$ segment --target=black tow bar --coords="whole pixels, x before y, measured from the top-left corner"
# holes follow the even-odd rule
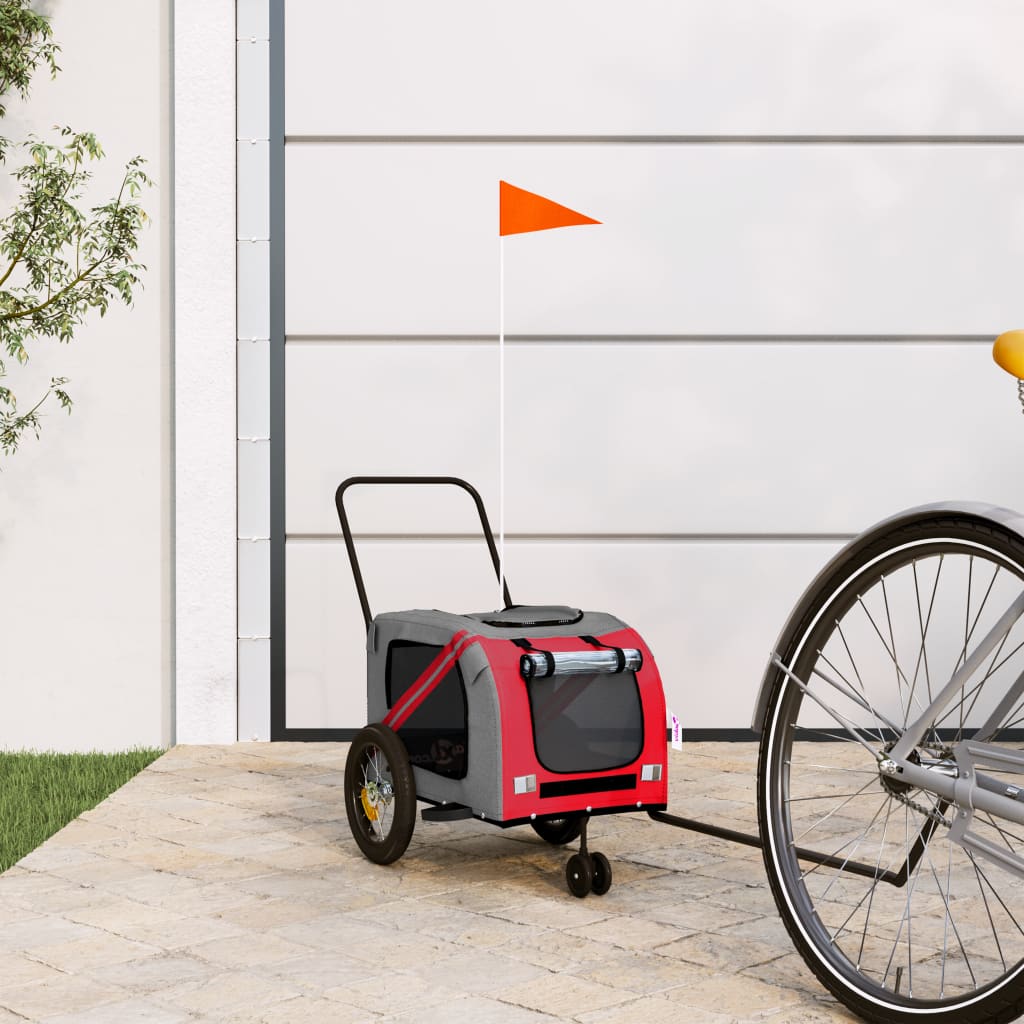
[[[928,822],[911,851],[910,856],[899,871],[881,870],[877,866],[797,846],[794,851],[799,859],[841,869],[857,875],[887,882],[897,887],[905,885],[922,854],[935,824]],[[658,810],[648,810],[648,815],[651,819],[675,827],[710,835],[727,841],[762,849],[764,845],[760,836],[682,817]]]

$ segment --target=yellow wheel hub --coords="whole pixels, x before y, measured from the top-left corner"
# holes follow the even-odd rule
[[[367,787],[363,786],[360,797],[363,809],[366,816],[369,821],[373,822],[378,819],[378,812],[376,806],[372,801],[369,793]]]

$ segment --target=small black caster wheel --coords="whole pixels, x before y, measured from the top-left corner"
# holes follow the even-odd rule
[[[608,892],[612,883],[612,868],[606,856],[599,852],[595,852],[589,855],[592,865],[592,883],[591,890],[595,895],[602,896]]]
[[[572,855],[567,861],[565,872],[568,889],[576,898],[583,898],[591,891],[594,877],[594,872],[589,858],[577,853]]]

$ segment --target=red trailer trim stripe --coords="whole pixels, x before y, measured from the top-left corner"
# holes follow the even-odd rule
[[[383,723],[394,730],[398,730],[438,685],[464,650],[474,639],[465,629],[456,633],[385,717]]]

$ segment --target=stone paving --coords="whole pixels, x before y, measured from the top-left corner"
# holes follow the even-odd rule
[[[628,1024],[759,1022],[806,1024],[854,1020],[815,981],[795,952],[776,915],[757,850],[657,824],[639,813],[593,819],[589,843],[612,860],[615,881],[608,895],[577,900],[564,887],[566,850],[545,845],[528,827],[502,830],[476,822],[418,823],[409,851],[397,864],[380,868],[361,858],[347,828],[341,791],[346,744],[254,744],[176,748],[0,877],[0,1024],[40,1020],[51,1024],[181,1024],[185,1022],[430,1024],[434,1022]],[[671,756],[672,811],[753,832],[754,744],[694,744]]]

